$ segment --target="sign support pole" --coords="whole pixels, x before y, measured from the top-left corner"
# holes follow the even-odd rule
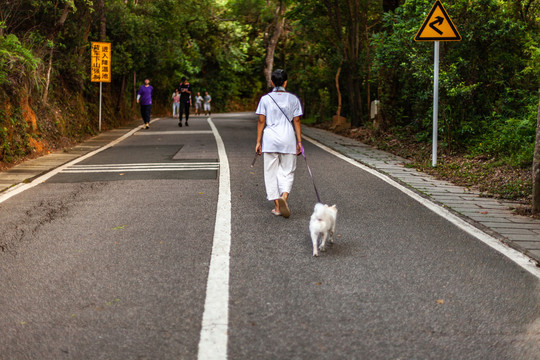
[[[100,82],[100,86],[99,103],[99,132],[101,132],[102,114],[102,82]]]
[[[432,167],[435,167],[437,164],[437,156],[438,134],[438,108],[439,86],[439,47],[440,41],[434,41],[434,74],[433,97],[433,136],[432,159]]]
[[[102,86],[103,82],[111,82],[111,43],[101,42],[91,42],[91,82],[99,82],[100,85],[99,90],[99,122],[98,127],[100,133],[102,129]]]

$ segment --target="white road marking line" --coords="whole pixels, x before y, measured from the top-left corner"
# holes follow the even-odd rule
[[[106,167],[110,168],[123,167],[162,167],[160,166],[172,167],[176,166],[180,167],[190,165],[199,165],[197,166],[214,165],[219,166],[218,162],[181,162],[176,163],[136,163],[114,164],[99,164],[77,165],[72,166],[69,168],[99,168]]]
[[[140,172],[163,171],[182,171],[205,170],[215,170],[219,169],[219,163],[215,162],[204,162],[200,163],[160,163],[138,164],[114,164],[92,165],[76,165],[63,170],[62,173],[97,173],[130,172]]]
[[[193,167],[189,168],[164,168],[160,169],[154,168],[156,169],[127,169],[129,168],[123,169],[109,169],[97,170],[99,169],[91,170],[67,170],[62,172],[62,174],[71,174],[94,173],[108,173],[131,172],[157,172],[162,171],[160,172],[169,171],[199,171],[203,170],[210,171],[218,170],[218,167],[211,168],[207,167]]]
[[[46,181],[50,178],[56,175],[69,167],[74,165],[91,157],[102,151],[103,151],[113,146],[127,138],[131,136],[143,127],[143,125],[140,125],[127,133],[106,145],[93,151],[86,154],[54,169],[47,173],[35,179],[31,182],[26,184],[19,184],[5,191],[0,197],[0,203],[5,201],[12,197],[38,185]],[[159,120],[159,117],[151,121],[153,122]]]
[[[183,131],[140,131],[134,134],[136,136],[161,135],[183,135],[204,134],[212,134],[214,133],[210,130],[187,130]]]
[[[228,325],[229,279],[229,258],[231,238],[231,204],[230,173],[229,164],[223,141],[211,119],[207,118],[208,122],[212,128],[217,144],[220,163],[219,189],[213,245],[207,285],[206,294],[198,352],[198,360],[227,359]]]
[[[411,190],[395,181],[388,176],[383,174],[348,157],[328,147],[309,137],[302,135],[305,139],[322,149],[335,156],[377,177],[396,188],[426,207],[455,225],[459,228],[476,238],[505,256],[530,273],[540,279],[540,270],[531,259],[522,253],[502,243],[502,242],[477,228],[460,218],[446,209],[423,197]]]

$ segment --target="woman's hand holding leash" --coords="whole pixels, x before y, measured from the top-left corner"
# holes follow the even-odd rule
[[[303,154],[303,147],[301,142],[297,142],[296,149],[296,153],[298,157],[300,155]]]
[[[260,156],[259,154],[255,153],[255,156],[251,164],[251,168],[253,168],[257,159],[258,156]]]
[[[251,164],[251,168],[253,168],[257,159],[257,157],[261,155],[262,153],[262,147],[260,143],[257,143],[255,150],[255,156]]]

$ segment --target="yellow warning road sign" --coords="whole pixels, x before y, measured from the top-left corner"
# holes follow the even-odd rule
[[[436,0],[436,1],[417,34],[414,39],[416,41],[461,41],[461,37],[445,9],[440,0]]]

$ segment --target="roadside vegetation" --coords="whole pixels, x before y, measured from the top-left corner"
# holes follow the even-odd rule
[[[90,82],[90,41],[106,41],[112,43],[112,83],[104,83],[103,129],[109,129],[138,118],[138,108],[134,101],[134,93],[145,77],[150,77],[156,91],[153,115],[170,113],[170,96],[182,76],[187,76],[197,92],[210,91],[215,111],[253,111],[260,95],[268,89],[268,77],[273,68],[286,68],[290,74],[289,90],[301,96],[307,118],[317,126],[330,128],[413,160],[413,166],[459,184],[478,188],[487,195],[531,203],[533,190],[533,169],[539,100],[540,68],[540,0],[445,0],[444,5],[462,37],[462,42],[441,42],[439,119],[440,157],[436,169],[430,167],[433,72],[433,42],[419,43],[412,40],[433,5],[433,0],[205,0],[198,1],[156,0],[12,0],[0,6],[0,165],[5,168],[23,159],[69,145],[97,133],[98,84]],[[376,116],[371,116],[375,99],[378,104]]]

